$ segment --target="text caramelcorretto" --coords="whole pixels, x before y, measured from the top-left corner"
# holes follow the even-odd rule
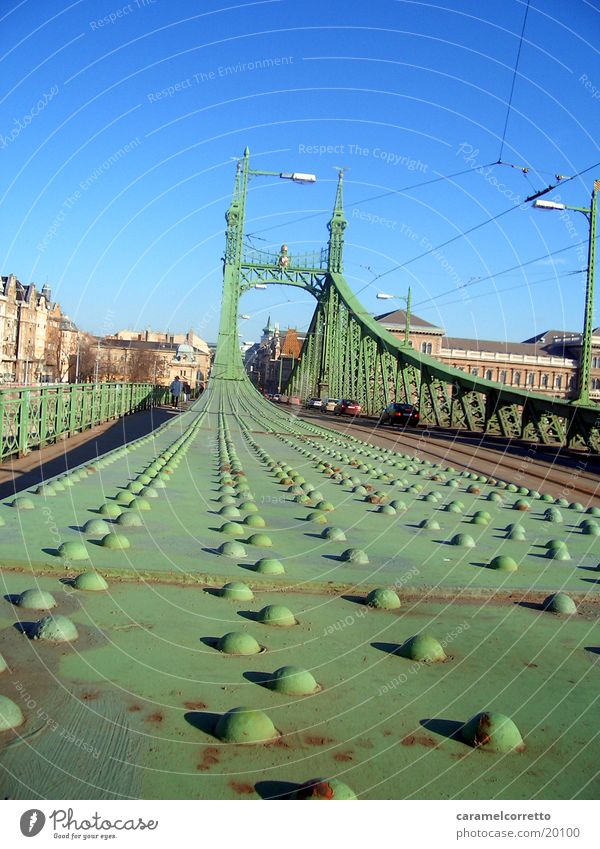
[[[477,821],[494,820],[499,820],[503,821],[510,820],[514,821],[517,820],[551,820],[551,814],[537,812],[533,813],[518,813],[501,811],[492,813],[482,813],[478,812],[472,813],[460,813],[456,815],[457,820],[473,820]]]

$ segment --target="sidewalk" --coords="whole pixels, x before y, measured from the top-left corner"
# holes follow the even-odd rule
[[[34,451],[22,458],[9,458],[0,465],[0,500],[9,497],[15,493],[39,484],[44,480],[60,474],[83,463],[94,461],[98,456],[147,434],[155,429],[168,419],[179,414],[187,405],[183,405],[178,411],[169,406],[156,407],[120,418],[86,430],[67,439],[61,438],[55,443]]]

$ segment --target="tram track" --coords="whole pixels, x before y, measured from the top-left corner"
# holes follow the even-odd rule
[[[453,434],[419,429],[414,431],[403,430],[399,432],[354,420],[335,419],[329,416],[310,414],[302,417],[309,421],[316,421],[348,436],[353,435],[373,444],[389,448],[391,442],[398,451],[413,453],[418,457],[444,463],[484,475],[503,479],[514,484],[537,488],[539,482],[545,491],[556,497],[565,497],[571,501],[582,500],[587,504],[600,504],[600,474],[589,473],[588,467],[596,465],[596,459],[573,453],[546,453],[543,446],[512,445],[508,442],[504,447],[495,440],[492,447],[486,447],[485,438],[477,437],[456,439]],[[535,456],[539,451],[544,454],[545,460]]]

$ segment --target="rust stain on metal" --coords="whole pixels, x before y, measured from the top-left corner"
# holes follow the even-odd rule
[[[317,783],[302,786],[297,792],[297,798],[302,800],[314,798],[315,799],[333,799],[334,795],[334,791],[329,782],[322,781]]]
[[[310,745],[318,746],[322,746],[328,743],[332,743],[334,742],[333,738],[317,735],[309,735],[305,737],[305,742]]]
[[[254,793],[254,787],[250,784],[238,782],[233,780],[229,782],[231,788],[237,793],[241,795],[248,795]]]
[[[184,706],[190,710],[201,710],[206,708],[208,706],[204,702],[200,701],[185,701]]]

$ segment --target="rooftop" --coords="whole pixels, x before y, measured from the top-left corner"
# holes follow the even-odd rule
[[[464,337],[454,337],[445,335],[442,339],[442,349],[456,349],[491,353],[514,354],[518,354],[531,356],[548,357],[557,356],[556,352],[546,349],[538,344],[527,342],[515,342],[479,339]]]
[[[375,316],[375,320],[381,323],[385,326],[391,325],[395,328],[402,329],[406,326],[406,310],[399,309]],[[410,317],[410,328],[416,328],[429,329],[435,332],[443,333],[443,328],[439,327],[411,312]]]

